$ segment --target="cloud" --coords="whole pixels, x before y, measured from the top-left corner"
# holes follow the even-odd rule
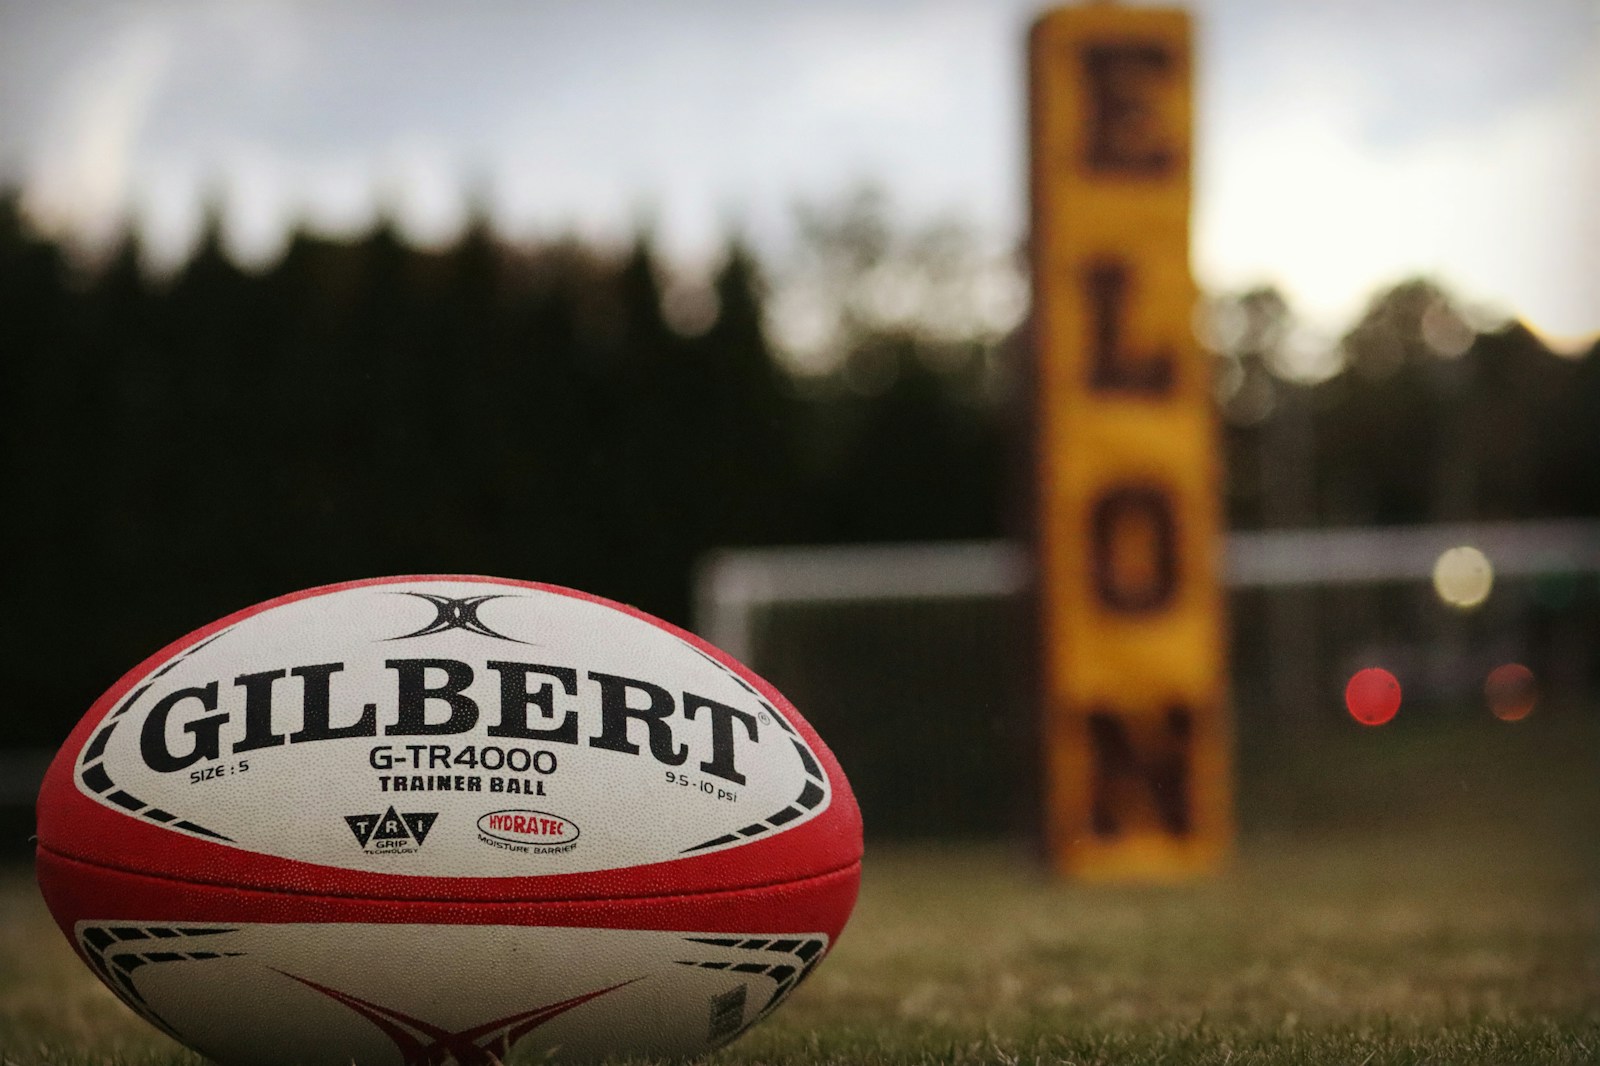
[[[1253,105],[1226,114],[1203,144],[1195,262],[1204,283],[1226,289],[1273,281],[1312,319],[1348,321],[1375,289],[1412,274],[1432,275],[1467,298],[1514,309],[1544,331],[1571,336],[1600,332],[1600,244],[1592,190],[1600,183],[1596,154],[1600,58],[1571,67],[1568,79],[1467,122],[1455,111],[1428,125],[1411,113],[1412,132],[1400,140],[1382,136],[1388,112],[1416,109],[1416,100],[1390,95],[1391,80],[1380,71],[1307,65]]]
[[[171,27],[154,20],[140,20],[113,37],[104,51],[86,58],[66,81],[58,114],[50,124],[27,182],[24,204],[30,216],[45,231],[93,241],[102,240],[115,231],[123,215],[138,139],[149,117],[151,105],[173,62],[175,40]]]
[[[499,219],[523,234],[567,230],[619,240],[641,219],[653,221],[669,254],[709,255],[732,223],[781,256],[795,200],[828,201],[863,179],[881,184],[908,218],[960,215],[996,245],[1016,239],[1025,219],[1021,32],[1033,7],[1021,0],[982,4],[950,0],[775,0],[769,5],[687,0],[669,7],[600,0],[579,6],[485,2],[459,14],[416,0],[341,3],[33,5],[0,36],[0,138],[26,167],[28,209],[54,232],[104,233],[134,201],[164,259],[178,255],[199,224],[199,198],[225,186],[234,241],[249,258],[267,257],[297,218],[342,231],[369,222],[378,199],[396,201],[408,230],[437,239],[459,218],[459,192],[489,193]],[[1600,55],[1582,42],[1583,0],[1416,0],[1415,4],[1284,5],[1274,0],[1201,0],[1196,17],[1200,73],[1195,258],[1203,284],[1230,288],[1277,279],[1309,314],[1330,322],[1352,315],[1374,288],[1414,271],[1431,271],[1469,296],[1513,306],[1552,333],[1595,330],[1600,224],[1595,201]]]

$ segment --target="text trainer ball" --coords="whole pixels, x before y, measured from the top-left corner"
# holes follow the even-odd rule
[[[852,912],[863,848],[858,806],[833,756],[788,701],[746,668],[693,636],[632,609],[563,588],[478,577],[429,576],[363,581],[298,592],[231,615],[172,644],[129,673],[93,706],[51,765],[39,801],[38,879],[54,917],[93,971],[142,1017],[204,1055],[229,1064],[485,1064],[515,1049],[569,1059],[691,1056],[727,1042],[770,1013],[826,955]]]

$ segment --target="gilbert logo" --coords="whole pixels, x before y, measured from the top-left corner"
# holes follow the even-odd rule
[[[452,598],[435,594],[403,590],[397,594],[414,597],[432,604],[436,612],[435,618],[417,630],[387,639],[394,640],[407,640],[454,630],[461,630],[479,635],[520,644],[524,642],[495,631],[478,617],[478,611],[482,604],[493,600],[511,598],[501,594],[489,594],[460,598]]]
[[[359,844],[366,852],[403,853],[416,851],[424,841],[438,817],[438,812],[418,812],[398,813],[393,806],[381,814],[346,815],[345,820]]]

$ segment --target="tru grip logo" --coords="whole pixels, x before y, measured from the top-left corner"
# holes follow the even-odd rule
[[[370,853],[406,853],[418,850],[428,835],[438,816],[438,812],[417,812],[399,813],[391,805],[385,813],[377,814],[345,815],[344,819],[363,850]]]

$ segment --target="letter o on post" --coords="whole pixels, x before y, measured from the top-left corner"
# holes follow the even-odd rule
[[[1091,514],[1092,578],[1097,600],[1107,609],[1124,614],[1147,614],[1167,607],[1176,593],[1178,577],[1177,532],[1171,495],[1159,486],[1123,484],[1111,487],[1096,499]],[[1147,559],[1130,558],[1129,546],[1136,546],[1149,554]]]

